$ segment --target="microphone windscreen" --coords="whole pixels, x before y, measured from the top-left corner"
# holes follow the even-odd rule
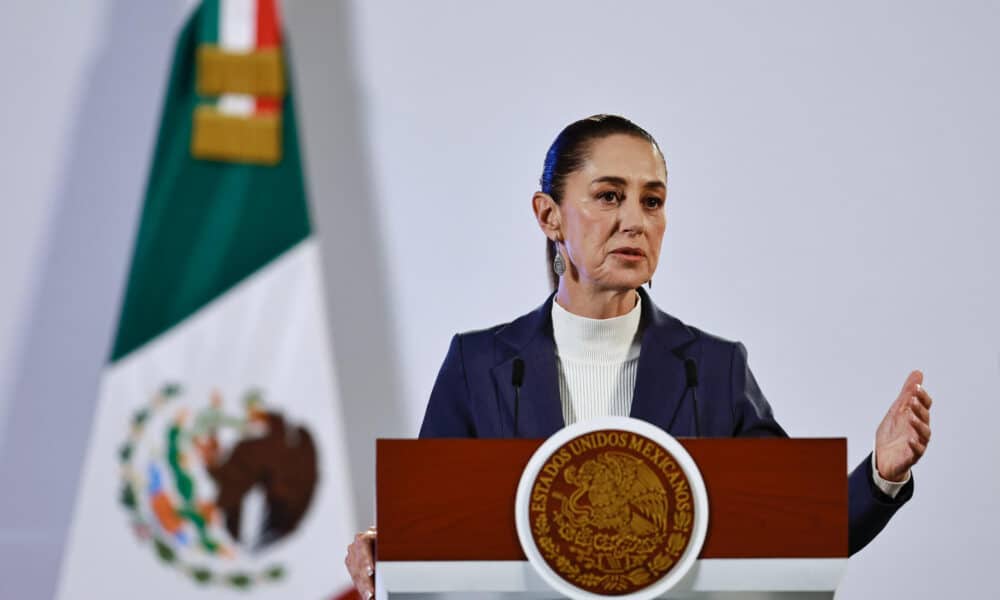
[[[687,387],[697,387],[698,383],[698,373],[697,364],[695,360],[691,358],[686,358],[684,363],[687,382]]]
[[[512,367],[512,385],[516,387],[520,387],[523,381],[525,368],[524,361],[520,358],[515,358]]]

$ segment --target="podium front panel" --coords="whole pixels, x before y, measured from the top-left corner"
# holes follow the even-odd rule
[[[514,498],[521,472],[542,440],[500,439],[437,439],[429,440],[377,440],[377,561],[525,561],[514,524]],[[846,439],[797,439],[695,438],[679,440],[696,462],[706,484],[709,502],[709,531],[699,559],[846,559],[848,552]]]

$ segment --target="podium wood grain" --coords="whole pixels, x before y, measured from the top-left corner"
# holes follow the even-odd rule
[[[521,472],[543,440],[515,440],[436,439],[430,440],[377,440],[377,560],[526,560],[517,537],[514,515],[514,499]],[[708,533],[700,558],[843,558],[848,556],[846,439],[786,439],[700,438],[679,440],[698,464],[708,490],[710,513]]]

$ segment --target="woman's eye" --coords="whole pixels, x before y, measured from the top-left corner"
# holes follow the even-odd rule
[[[653,196],[654,197],[648,197],[644,200],[644,204],[645,204],[647,208],[658,208],[664,204],[664,202],[661,198]]]
[[[618,203],[620,200],[620,194],[616,191],[608,191],[601,193],[598,197],[602,200],[609,203]]]

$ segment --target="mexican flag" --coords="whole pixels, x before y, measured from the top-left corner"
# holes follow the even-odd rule
[[[180,32],[113,350],[102,376],[100,395],[58,588],[59,598],[323,598],[351,589],[341,558],[355,526],[334,364],[325,317],[319,253],[309,215],[278,11],[274,0],[204,0]]]

